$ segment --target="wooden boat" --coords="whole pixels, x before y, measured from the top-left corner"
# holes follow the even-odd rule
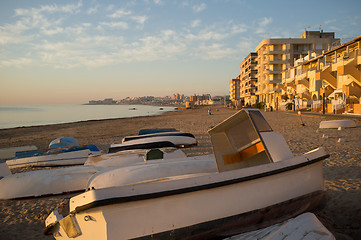
[[[281,134],[275,133],[258,110],[248,109],[239,112],[209,131],[211,138],[218,171],[216,172],[181,175],[157,176],[121,186],[98,188],[91,186],[86,192],[71,198],[69,204],[53,211],[46,220],[45,234],[51,234],[57,239],[206,239],[213,238],[218,239],[268,226],[285,220],[316,207],[322,199],[324,184],[322,169],[322,160],[329,156],[321,147],[294,158]]]
[[[81,146],[75,146],[59,148],[27,151],[17,152],[14,158],[7,160],[6,162],[11,169],[20,167],[33,166],[43,167],[52,166],[77,165],[84,164],[87,159],[89,155],[94,155],[101,154],[100,150],[94,145],[83,145]]]
[[[197,144],[197,142],[193,134],[189,133],[181,132],[178,131],[174,132],[160,132],[148,134],[139,135],[131,136],[124,137],[122,140],[122,144],[126,143],[131,144],[142,144],[150,142],[159,141],[167,141],[172,143],[177,147],[192,146]],[[111,147],[122,146],[119,144],[112,144]]]
[[[351,128],[356,127],[356,124],[354,120],[347,120],[343,119],[345,120],[335,120],[321,121],[319,127],[320,128]]]
[[[165,160],[183,158],[187,158],[186,154],[182,151],[174,147],[165,147],[167,148],[145,149],[140,149],[126,150],[118,152],[98,155],[89,156],[87,160],[83,165],[105,166],[110,167],[117,167],[140,163],[151,160],[160,159]]]

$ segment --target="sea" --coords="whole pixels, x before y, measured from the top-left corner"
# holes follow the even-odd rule
[[[4,129],[20,127],[34,126],[74,122],[92,120],[110,119],[119,118],[126,118],[138,116],[146,116],[157,115],[169,111],[174,111],[178,108],[166,106],[134,105],[0,105],[0,129]]]

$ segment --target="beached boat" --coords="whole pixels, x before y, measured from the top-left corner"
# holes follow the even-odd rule
[[[100,150],[94,145],[78,145],[77,141],[72,141],[73,138],[69,137],[62,138],[56,139],[50,143],[48,149],[34,150],[16,152],[14,157],[6,161],[10,169],[14,168],[32,166],[42,167],[53,166],[58,166],[77,165],[84,164],[88,157],[88,156],[101,154]]]
[[[76,166],[64,168],[60,168],[40,170],[24,172],[13,174],[6,174],[5,165],[1,173],[4,173],[2,180],[0,176],[0,199],[2,200],[24,198],[37,197],[84,191],[88,181],[92,175],[100,171],[105,171],[107,168],[92,166]]]
[[[105,154],[89,156],[87,160],[84,164],[85,165],[105,166],[110,167],[117,167],[134,164],[156,159],[161,159],[165,160],[183,158],[187,158],[186,154],[182,151],[174,147],[168,147],[164,148],[142,149],[126,150],[118,152]]]
[[[342,119],[344,120],[335,120],[321,121],[319,127],[320,128],[351,128],[356,127],[356,122],[353,120],[348,120]]]
[[[175,148],[176,146],[172,143],[168,141],[161,141],[156,140],[152,141],[149,141],[145,143],[139,143],[127,142],[120,144],[111,144],[108,150],[108,153],[113,153],[130,150],[139,150],[143,149],[147,150],[157,148],[166,148],[171,147]]]
[[[222,238],[272,225],[298,215],[317,206],[323,198],[324,183],[322,169],[322,160],[329,156],[322,147],[299,156],[294,157],[282,136],[274,132],[258,110],[248,109],[239,112],[210,130],[211,139],[217,168],[216,172],[189,174],[170,173],[169,175],[158,176],[154,174],[140,181],[136,178],[122,186],[101,185],[91,185],[97,178],[93,177],[86,192],[71,198],[67,205],[53,211],[46,220],[45,234],[51,234],[57,239],[185,239],[197,239]],[[99,182],[106,183],[105,179]]]
[[[174,128],[151,128],[149,129],[143,129],[139,130],[138,135],[141,135],[150,134],[164,132],[180,132]]]
[[[159,132],[147,134],[131,136],[124,137],[122,140],[122,144],[126,143],[131,144],[140,144],[157,141],[167,141],[173,143],[176,147],[180,147],[191,146],[198,144],[193,134],[178,131],[174,131],[172,132]],[[121,145],[119,144],[112,144],[111,147],[115,147]]]

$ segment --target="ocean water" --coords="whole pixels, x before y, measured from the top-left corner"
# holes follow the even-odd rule
[[[53,124],[74,122],[90,120],[96,120],[118,118],[125,118],[137,116],[147,116],[160,114],[167,111],[174,111],[176,107],[164,107],[144,105],[0,105],[0,129],[28,126],[33,126]]]

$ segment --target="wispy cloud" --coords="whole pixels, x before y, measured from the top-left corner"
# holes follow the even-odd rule
[[[198,19],[191,22],[191,27],[194,28],[200,26],[201,20]]]
[[[208,6],[204,3],[202,3],[198,5],[194,5],[192,8],[193,11],[197,13],[202,11],[206,9],[205,8]]]
[[[132,13],[131,11],[127,11],[123,9],[119,9],[117,10],[111,14],[107,15],[111,18],[122,18],[122,17],[130,15]]]
[[[258,24],[258,28],[256,29],[255,33],[260,34],[262,34],[266,32],[266,27],[273,21],[272,17],[264,17],[260,20],[259,20]]]
[[[91,67],[97,67],[122,63],[178,59],[186,56],[206,60],[225,58],[235,55],[235,51],[226,44],[232,37],[247,32],[247,26],[240,24],[236,25],[228,22],[218,22],[211,25],[201,24],[201,20],[197,19],[190,22],[184,22],[183,28],[162,27],[144,31],[145,23],[154,19],[145,11],[138,14],[129,4],[127,8],[117,8],[112,5],[105,6],[95,5],[84,5],[80,2],[76,4],[39,6],[39,8],[17,9],[14,17],[17,22],[0,25],[0,46],[7,49],[0,57],[0,67],[8,67],[12,65],[25,66],[31,65],[38,66],[49,66],[57,68],[73,68],[82,66]],[[192,8],[187,7],[188,11],[200,12],[206,8],[206,4],[200,4]],[[154,1],[155,4],[165,4],[159,1]],[[93,15],[97,16],[97,21],[93,21]]]

